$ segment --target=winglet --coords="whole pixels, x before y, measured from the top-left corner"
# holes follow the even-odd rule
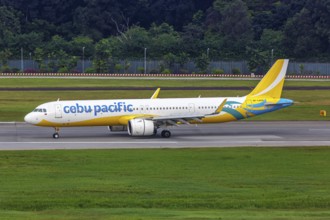
[[[158,88],[151,97],[150,99],[154,99],[158,98],[159,92],[160,92],[160,88]]]
[[[215,114],[219,114],[222,110],[224,106],[226,103],[227,99],[224,99],[224,100],[219,106],[214,113]]]

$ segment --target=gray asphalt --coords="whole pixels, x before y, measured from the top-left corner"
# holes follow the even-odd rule
[[[263,122],[242,121],[230,123],[192,126],[184,125],[171,128],[172,137],[167,139],[163,138],[158,135],[154,137],[131,137],[125,132],[114,133],[109,131],[106,127],[92,127],[62,128],[60,132],[60,139],[52,139],[53,129],[32,126],[24,123],[0,123],[0,150],[27,150],[50,149],[100,149],[135,148],[185,148],[208,147],[242,147],[247,146],[262,147],[279,146],[277,147],[292,146],[330,146],[330,121],[314,122]]]

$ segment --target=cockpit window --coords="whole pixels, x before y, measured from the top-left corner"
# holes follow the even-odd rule
[[[46,113],[47,111],[47,110],[43,108],[44,109],[40,108],[37,108],[32,111],[34,112],[42,112]]]

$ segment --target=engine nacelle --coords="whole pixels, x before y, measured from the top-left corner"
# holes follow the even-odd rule
[[[154,122],[150,120],[140,119],[133,119],[128,122],[128,134],[132,136],[150,136],[155,134],[156,132],[156,130]]]

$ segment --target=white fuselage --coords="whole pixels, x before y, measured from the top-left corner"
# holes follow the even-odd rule
[[[41,109],[46,111],[36,111],[29,113],[24,120],[35,125],[57,127],[72,126],[92,126],[115,125],[126,125],[129,118],[129,116],[139,117],[158,116],[165,116],[204,115],[212,114],[225,99],[226,98],[220,97],[218,98],[179,98],[157,99],[151,99],[99,100],[67,101],[60,101],[50,102],[40,105],[35,109]],[[237,109],[245,101],[245,97],[239,97],[235,98],[227,98],[227,102],[232,102],[232,105],[226,105],[223,107]],[[212,120],[211,123],[222,122],[220,121]],[[220,114],[226,114],[224,111]]]

